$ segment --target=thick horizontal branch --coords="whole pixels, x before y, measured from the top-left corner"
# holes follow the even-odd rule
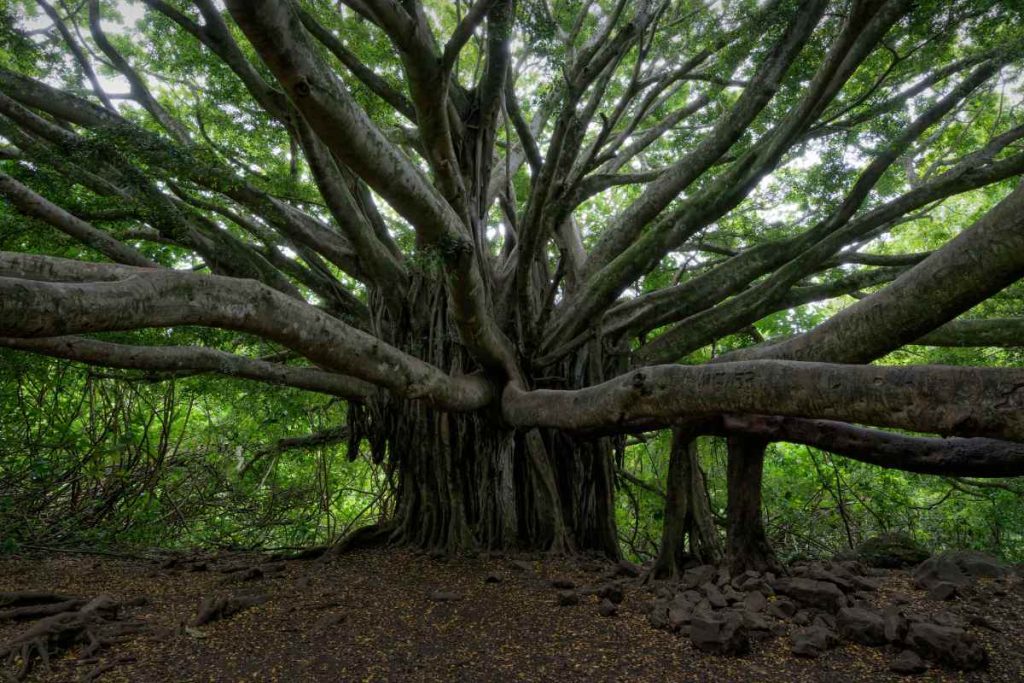
[[[356,401],[364,401],[379,391],[374,385],[355,378],[311,368],[289,366],[241,356],[215,349],[200,347],[128,345],[72,336],[35,339],[13,338],[0,338],[0,346],[102,367],[163,372],[212,373],[337,396]]]
[[[740,432],[773,441],[781,441],[806,445],[881,467],[925,474],[992,478],[1024,475],[1024,444],[986,438],[934,438],[909,436],[859,427],[839,422],[757,415],[745,416],[726,415],[721,423],[727,433]]]
[[[917,366],[881,367],[781,361],[724,362],[705,366],[664,365],[643,367],[596,386],[578,390],[538,390],[525,393],[511,386],[505,389],[502,406],[505,419],[513,425],[604,432],[635,430],[666,426],[682,419],[730,413],[763,414],[830,419],[947,435],[987,436],[1024,442],[1024,369]]]
[[[0,337],[49,337],[91,332],[129,330],[180,325],[197,325],[242,331],[280,343],[324,367],[368,381],[409,399],[421,398],[451,410],[473,410],[489,403],[493,393],[488,382],[469,376],[451,377],[442,371],[332,317],[313,306],[291,298],[252,280],[169,271],[154,271],[121,281],[83,284],[34,282],[22,279],[0,278]]]
[[[15,252],[0,252],[0,277],[50,282],[98,282],[124,280],[130,277],[153,272],[154,269],[116,264],[82,261],[40,255]]]
[[[951,321],[916,340],[914,344],[945,347],[1024,347],[1024,318],[997,318],[995,319],[964,319]]]

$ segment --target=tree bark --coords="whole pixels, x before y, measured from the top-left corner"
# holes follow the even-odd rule
[[[735,575],[748,570],[780,572],[781,567],[771,547],[764,529],[762,517],[762,482],[763,464],[767,441],[735,435],[727,438],[728,450],[727,487],[728,493],[727,516],[728,531],[727,538],[727,559],[731,572]]]
[[[672,431],[672,440],[667,481],[661,543],[659,554],[651,571],[651,576],[656,579],[675,579],[692,563],[716,563],[721,557],[721,550],[711,513],[703,478],[699,465],[696,433],[685,427],[675,427]]]

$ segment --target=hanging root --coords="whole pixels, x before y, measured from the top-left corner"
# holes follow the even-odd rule
[[[37,660],[48,670],[51,656],[76,646],[81,646],[80,656],[84,658],[92,657],[101,649],[129,635],[138,633],[147,627],[142,623],[120,623],[116,621],[120,605],[107,595],[101,595],[88,602],[47,593],[23,594],[0,594],[0,604],[18,606],[0,613],[10,620],[25,620],[43,617],[20,635],[0,647],[0,671],[7,680],[23,680],[32,670]],[[10,669],[15,667],[17,671],[12,675]],[[55,611],[58,607],[67,608],[61,611]],[[38,604],[31,604],[34,599]]]

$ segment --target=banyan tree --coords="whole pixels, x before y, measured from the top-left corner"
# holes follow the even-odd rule
[[[501,547],[617,555],[614,473],[628,434],[670,428],[674,434],[659,575],[671,575],[693,554],[717,555],[694,439],[711,435],[728,443],[727,558],[734,568],[765,568],[775,562],[761,524],[761,472],[766,444],[790,440],[890,468],[992,478],[1024,473],[1024,368],[894,364],[885,358],[906,345],[1004,346],[1024,343],[1024,318],[977,316],[978,304],[1002,298],[1024,272],[1024,8],[1007,0],[942,0],[226,0],[28,0],[8,5],[0,38],[0,345],[95,365],[160,373],[217,373],[334,395],[348,402],[346,438],[388,467],[396,493],[383,521],[361,537],[449,552]],[[185,328],[232,330],[234,344],[159,345],[139,330]],[[762,321],[814,307],[831,312],[821,323],[766,337]],[[894,235],[926,233],[937,248],[911,254],[892,249]]]

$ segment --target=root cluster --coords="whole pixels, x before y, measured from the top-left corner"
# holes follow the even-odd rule
[[[0,647],[0,673],[6,680],[19,681],[27,677],[38,662],[49,670],[51,657],[76,647],[79,660],[87,661],[96,656],[103,648],[148,629],[143,622],[119,620],[120,605],[110,595],[101,595],[89,600],[42,592],[0,593],[0,621],[35,621],[25,631]],[[109,668],[107,664],[83,675],[83,680],[89,681]]]

